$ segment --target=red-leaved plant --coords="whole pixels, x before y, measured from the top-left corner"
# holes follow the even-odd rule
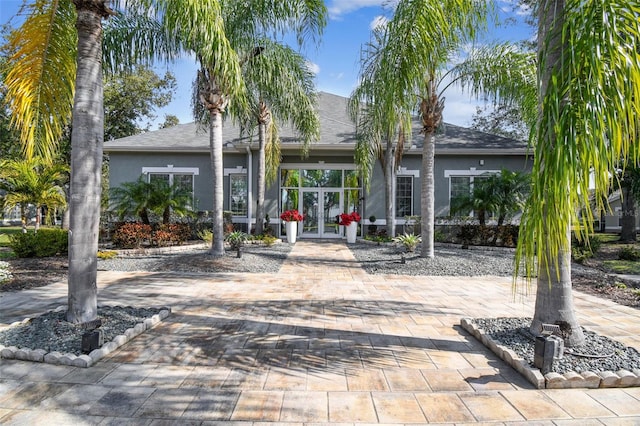
[[[296,222],[303,221],[304,219],[304,215],[300,214],[297,210],[287,210],[280,215],[280,219],[286,222],[291,222],[295,221]]]
[[[348,214],[344,213],[340,214],[340,218],[339,225],[348,226],[353,222],[358,222],[361,220],[361,216],[356,212],[353,212]]]

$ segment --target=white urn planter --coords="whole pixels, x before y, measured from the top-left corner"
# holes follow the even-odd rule
[[[287,242],[292,244],[296,242],[297,234],[297,221],[286,221],[285,224]]]
[[[345,226],[347,241],[347,243],[355,243],[356,241],[357,232],[358,228],[358,223],[356,222],[351,222],[349,225]]]

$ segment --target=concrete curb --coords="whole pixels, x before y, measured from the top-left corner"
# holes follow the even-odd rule
[[[164,319],[168,317],[171,311],[170,308],[166,308],[149,318],[126,330],[125,334],[116,336],[112,341],[104,343],[101,348],[94,350],[88,354],[78,355],[70,353],[51,352],[41,349],[19,348],[14,346],[6,347],[0,344],[0,358],[21,360],[58,365],[65,365],[86,368],[90,367],[98,361],[145,331],[154,327]],[[11,324],[10,327],[18,326],[31,320],[31,318],[25,318],[24,320]],[[60,306],[54,311],[62,311],[66,310],[66,306]]]
[[[504,361],[514,368],[538,389],[602,388],[616,388],[640,386],[640,370],[627,371],[623,370],[616,372],[607,371],[598,373],[588,371],[583,373],[571,372],[560,374],[552,372],[543,375],[540,370],[532,366],[508,347],[498,344],[469,318],[462,318],[460,324],[463,329],[472,335]]]

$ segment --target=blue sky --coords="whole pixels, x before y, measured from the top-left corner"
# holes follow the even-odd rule
[[[316,74],[316,84],[318,90],[345,96],[348,96],[357,84],[361,46],[368,41],[371,29],[382,17],[389,17],[392,11],[393,0],[326,0],[330,17],[319,48],[310,47],[304,52]],[[177,115],[181,123],[193,121],[191,113],[191,84],[197,69],[195,62],[191,59],[183,59],[175,63],[157,67],[157,72],[162,73],[167,69],[174,73],[178,80],[178,89],[171,104],[157,112],[158,118],[156,122],[162,122],[165,114]],[[516,24],[491,29],[484,40],[497,41],[511,40],[515,41],[532,38],[532,30],[522,24],[522,11],[518,9],[515,2],[499,0],[497,6],[501,20],[512,18]],[[469,126],[477,104],[483,104],[472,99],[455,87],[451,87],[445,94],[446,99],[444,117],[446,122],[463,126]],[[0,0],[0,23],[4,24],[17,12],[23,0]],[[155,122],[151,129],[157,128]]]

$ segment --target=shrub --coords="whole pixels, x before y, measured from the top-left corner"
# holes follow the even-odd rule
[[[596,236],[580,240],[572,236],[572,257],[575,262],[581,263],[590,258],[600,249],[602,243],[600,239]]]
[[[162,247],[172,245],[179,245],[185,242],[190,237],[191,233],[189,225],[176,223],[177,224],[161,224],[157,230],[153,232],[152,239],[152,244]]]
[[[115,231],[112,240],[113,244],[117,247],[124,248],[140,248],[145,240],[149,239],[152,233],[152,229],[150,225],[139,223],[125,223]]]
[[[631,246],[627,247],[623,247],[623,248],[619,250],[618,255],[619,260],[633,261],[637,261],[640,260],[640,250],[637,249]]]
[[[263,236],[261,239],[264,244],[269,247],[273,245],[277,240],[277,238],[275,236],[271,235],[263,235]]]
[[[68,234],[67,230],[42,228],[35,232],[19,233],[11,235],[10,242],[10,246],[17,257],[45,257],[66,254],[68,250]]]
[[[113,250],[98,250],[97,254],[97,258],[105,260],[112,259],[116,257],[117,257],[117,252]]]
[[[225,236],[225,240],[230,244],[231,249],[238,250],[244,245],[248,238],[247,234],[241,231],[235,231],[230,233]]]
[[[421,237],[417,235],[411,234],[404,234],[397,237],[393,240],[403,245],[407,252],[414,252],[416,248],[421,241]]]
[[[209,229],[204,229],[200,231],[199,230],[197,234],[200,239],[210,244],[213,242],[213,234],[211,230]]]

